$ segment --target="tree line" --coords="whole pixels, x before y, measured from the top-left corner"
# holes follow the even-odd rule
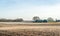
[[[42,19],[44,20],[40,19],[40,17],[39,16],[35,16],[32,18],[32,22],[60,22],[60,20],[54,20],[54,19],[50,17],[46,19]],[[8,19],[2,18],[1,20],[0,18],[0,22],[23,22],[24,21],[23,18],[12,19]]]
[[[34,16],[33,18],[33,22],[56,22],[58,20],[54,20],[54,19],[50,17],[46,19],[43,19],[43,20],[38,17],[39,16]]]
[[[21,18],[17,19],[0,19],[0,22],[22,22],[24,20]]]

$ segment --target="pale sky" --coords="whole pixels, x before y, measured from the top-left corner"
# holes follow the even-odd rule
[[[46,18],[51,17],[55,19],[58,18],[56,19],[60,19],[60,0],[0,0],[0,18],[6,18],[13,19],[18,18],[22,18],[26,20],[29,20],[33,18],[33,16],[38,16],[42,19],[48,19]]]

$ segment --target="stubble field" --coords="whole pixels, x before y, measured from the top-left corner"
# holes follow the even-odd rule
[[[14,23],[12,22],[0,22],[0,36],[60,36],[60,23],[21,23],[17,22],[19,23],[15,22]]]

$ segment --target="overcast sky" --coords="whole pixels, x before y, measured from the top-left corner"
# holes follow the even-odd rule
[[[0,0],[0,18],[14,18],[12,19],[18,18],[22,18],[26,20],[27,19],[32,19],[33,16],[38,16],[42,19],[44,19],[50,17],[54,18],[54,19],[58,18],[56,19],[60,19],[60,0]]]

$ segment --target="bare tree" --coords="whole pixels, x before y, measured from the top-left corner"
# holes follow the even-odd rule
[[[41,19],[37,16],[34,16],[33,18],[34,22],[35,20],[39,20]]]
[[[54,19],[50,17],[46,20],[49,22],[54,22]]]

